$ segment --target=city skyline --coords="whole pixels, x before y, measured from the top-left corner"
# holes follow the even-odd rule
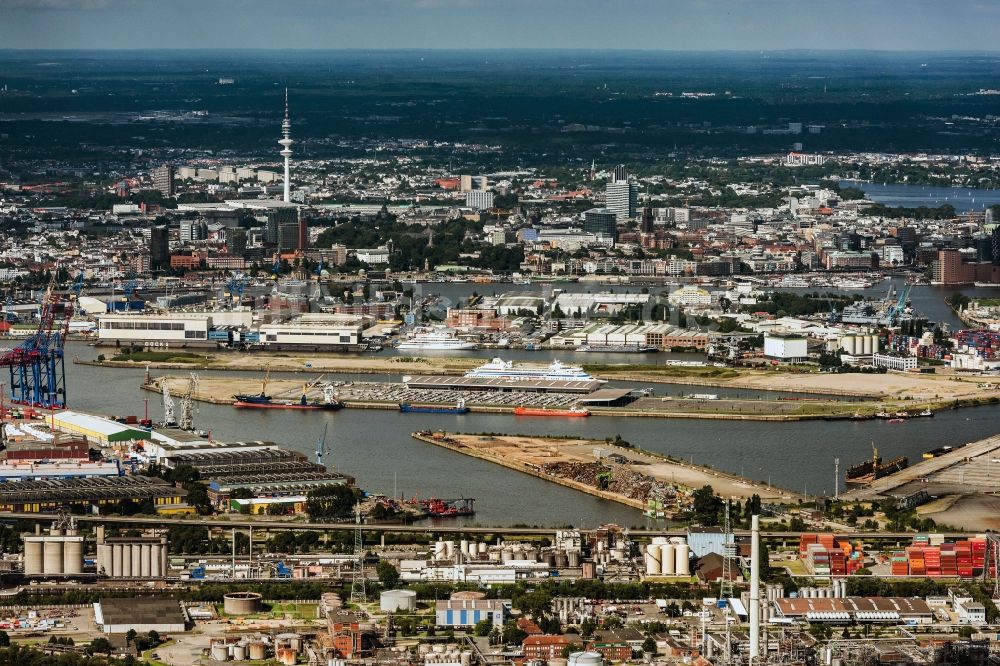
[[[688,0],[669,2],[634,0],[610,15],[603,4],[590,0],[561,0],[497,2],[493,0],[349,0],[330,4],[307,0],[291,0],[278,13],[273,6],[257,0],[235,3],[227,0],[205,3],[183,0],[167,5],[139,0],[0,0],[0,41],[9,49],[251,48],[258,49],[464,49],[532,48],[613,50],[624,49],[680,51],[723,50],[926,50],[989,51],[993,34],[1000,23],[1000,6],[974,0],[959,0],[946,6],[929,0],[915,0],[902,14],[895,3],[867,0],[849,0],[833,5],[775,0],[754,3],[741,0],[719,3]]]

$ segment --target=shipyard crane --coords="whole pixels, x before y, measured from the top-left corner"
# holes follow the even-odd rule
[[[316,464],[322,466],[323,464],[323,459],[328,450],[327,443],[328,422],[326,425],[325,423],[322,437],[317,441],[315,455],[316,453]]]
[[[66,407],[66,389],[64,355],[64,345],[73,311],[72,302],[63,303],[55,291],[55,274],[59,271],[53,271],[52,278],[42,299],[37,328],[24,342],[0,355],[0,366],[9,368],[11,399],[15,403],[52,409]],[[56,309],[63,304],[62,322],[58,326],[55,321]]]
[[[184,430],[190,431],[194,430],[194,397],[197,392],[199,384],[199,376],[195,373],[191,373],[188,384],[187,390],[181,399],[180,408],[180,415],[178,421],[178,427]]]
[[[162,398],[164,413],[164,420],[163,424],[168,427],[176,425],[176,421],[174,409],[175,405],[174,401],[170,395],[169,390],[169,384],[165,377],[162,381]]]
[[[235,273],[227,284],[227,288],[230,300],[230,305],[234,304],[239,305],[242,301],[243,297],[248,281],[246,275],[242,273]]]
[[[324,375],[320,375],[314,380],[310,382],[303,384],[302,397],[303,402],[305,402],[308,391],[318,385],[323,379]]]
[[[84,286],[84,273],[81,271],[77,276],[72,288],[75,300],[79,300]]]

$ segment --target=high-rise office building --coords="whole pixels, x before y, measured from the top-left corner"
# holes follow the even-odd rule
[[[474,190],[466,193],[466,206],[470,207],[477,210],[484,210],[492,208],[494,204],[495,195],[492,191]]]
[[[614,211],[618,219],[629,219],[635,217],[638,195],[638,187],[630,181],[627,166],[619,165],[614,170],[612,178],[606,186],[606,207]]]
[[[245,229],[239,228],[225,228],[225,243],[228,255],[241,256],[245,255],[247,247],[247,233]]]
[[[278,233],[278,247],[280,252],[291,252],[299,249],[299,223],[296,221],[279,224]]]
[[[169,236],[169,232],[167,226],[155,226],[150,229],[149,252],[150,250],[150,270],[153,271],[161,270],[169,267],[170,263]]]
[[[181,220],[179,230],[179,240],[183,243],[191,243],[207,239],[208,233],[207,224],[202,220]]]
[[[298,207],[288,207],[272,208],[267,211],[267,220],[265,226],[264,242],[271,245],[277,245],[279,242],[279,231],[281,227],[286,224],[293,224],[298,226]]]
[[[610,245],[614,245],[617,241],[618,236],[617,229],[617,217],[616,212],[607,208],[596,208],[585,211],[584,216],[583,231],[595,234],[600,242]]]
[[[646,206],[643,210],[641,218],[641,229],[642,233],[650,234],[654,232],[655,217],[652,207]]]
[[[305,251],[308,247],[308,218],[300,215],[298,222],[298,244],[297,249],[300,251]]]
[[[152,171],[153,188],[158,191],[165,197],[169,197],[173,196],[175,190],[174,171],[172,164],[165,164]]]

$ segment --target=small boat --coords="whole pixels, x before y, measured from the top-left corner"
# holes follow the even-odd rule
[[[894,424],[905,423],[907,419],[903,418],[890,418],[892,419],[888,419],[887,423]]]
[[[423,413],[446,414],[465,414],[470,411],[463,400],[458,400],[454,406],[443,405],[423,404],[399,403],[399,409],[401,413]]]
[[[919,412],[918,416],[923,417],[933,417],[934,413],[928,408],[920,412]]]
[[[590,416],[591,412],[587,409],[576,407],[568,409],[551,409],[519,406],[514,408],[514,414],[520,416],[542,416],[565,417],[585,417]]]
[[[862,414],[861,412],[856,412],[852,415],[851,420],[858,421],[868,420],[873,417]]]

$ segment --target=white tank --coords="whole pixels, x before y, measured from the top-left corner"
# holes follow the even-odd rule
[[[880,348],[880,344],[879,337],[873,334],[870,336],[871,340],[872,353],[878,353]]]
[[[674,551],[675,557],[675,574],[678,576],[690,576],[689,547],[686,543],[682,544],[677,544]]]
[[[45,575],[59,574],[63,574],[63,542],[54,540],[52,541],[45,541],[43,545],[43,566]]]
[[[854,336],[843,336],[841,339],[841,345],[845,353],[852,355],[856,355],[856,340]]]
[[[481,555],[487,553],[488,549],[488,546],[486,542],[479,542],[478,545],[478,553]]]
[[[867,336],[862,336],[863,351],[862,354],[865,355],[872,355],[872,343],[871,336]]]
[[[24,567],[25,575],[40,575],[44,573],[43,546],[41,541],[26,541],[24,543]]]
[[[151,566],[152,544],[146,543],[141,545],[140,552],[140,576],[147,578],[151,576]]]
[[[659,545],[663,545],[669,543],[667,537],[659,536],[657,537],[653,537],[651,543]]]
[[[513,550],[509,548],[502,548],[500,560],[502,562],[508,562],[513,560],[514,558]]]
[[[211,650],[211,660],[222,662],[228,661],[229,657],[229,650],[227,645],[223,642],[213,643]]]
[[[434,559],[440,560],[445,558],[446,554],[447,548],[444,541],[440,541],[435,542],[434,549]]]
[[[455,541],[450,540],[445,542],[445,554],[447,558],[454,558],[456,550],[456,545]]]
[[[112,570],[108,573],[113,577],[123,577],[123,570],[124,548],[121,544],[112,544]]]
[[[81,537],[79,540],[69,540],[64,544],[63,561],[63,573],[71,575],[78,575],[82,573],[83,567],[83,542]]]
[[[121,570],[120,577],[132,577],[132,561],[131,552],[132,550],[130,545],[122,545],[122,555]]]
[[[459,547],[460,551],[463,556],[468,556],[469,552],[469,542],[466,540],[461,540],[459,543]]]
[[[241,644],[233,645],[233,659],[236,661],[245,661],[247,657],[247,647]]]
[[[661,547],[657,544],[650,544],[646,546],[645,561],[646,576],[655,576],[660,575],[662,571],[661,552]]]
[[[162,544],[154,544],[151,549],[150,560],[150,577],[157,578],[165,576],[161,569],[161,554]]]
[[[568,666],[602,666],[603,662],[603,656],[598,652],[586,651],[588,652],[577,652],[569,654],[568,662]]]
[[[137,577],[141,576],[141,544],[133,544],[131,547],[131,556],[132,576]]]
[[[660,572],[664,575],[671,576],[676,574],[676,557],[675,552],[676,548],[673,544],[669,544],[660,545],[661,553],[662,571]]]

